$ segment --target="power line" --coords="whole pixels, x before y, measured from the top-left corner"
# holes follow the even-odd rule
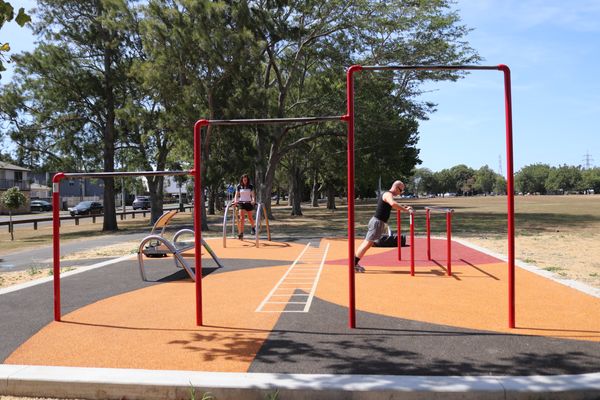
[[[585,169],[589,169],[592,168],[594,159],[590,156],[589,151],[584,155],[583,163],[584,161],[584,167]]]

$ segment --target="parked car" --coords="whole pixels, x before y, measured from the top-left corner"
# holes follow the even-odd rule
[[[101,203],[92,201],[82,201],[74,207],[68,209],[71,216],[79,215],[100,214],[103,212],[103,206]]]
[[[52,204],[44,200],[32,200],[30,204],[30,210],[33,211],[52,211]]]
[[[133,210],[140,209],[141,209],[145,210],[150,208],[151,206],[150,200],[149,196],[137,196],[134,200],[132,204],[132,206]]]

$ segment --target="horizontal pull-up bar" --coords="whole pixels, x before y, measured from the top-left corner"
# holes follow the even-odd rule
[[[323,117],[310,117],[288,118],[255,119],[243,119],[221,120],[204,120],[204,125],[278,125],[292,123],[315,123],[333,121],[340,121],[344,120],[344,116],[325,116]]]
[[[53,182],[65,178],[109,178],[114,177],[137,176],[176,176],[189,175],[193,174],[193,171],[124,171],[120,172],[100,172],[78,173],[58,173],[53,177]]]
[[[500,70],[504,67],[500,65],[492,66],[464,65],[410,65],[412,66],[405,65],[399,65],[379,66],[363,66],[359,68],[366,70]]]

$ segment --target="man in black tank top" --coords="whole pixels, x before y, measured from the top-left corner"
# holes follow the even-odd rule
[[[408,212],[412,211],[412,207],[400,205],[394,200],[394,196],[400,195],[404,190],[405,184],[401,181],[397,180],[393,184],[389,191],[382,193],[378,200],[377,207],[374,215],[370,220],[368,226],[368,231],[364,240],[361,244],[356,252],[355,259],[355,272],[365,272],[365,269],[358,263],[364,255],[373,245],[376,240],[380,239],[387,230],[386,224],[389,219],[392,209],[400,209]]]

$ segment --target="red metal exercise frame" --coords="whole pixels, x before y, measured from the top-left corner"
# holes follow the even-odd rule
[[[446,213],[446,226],[447,248],[447,275],[451,277],[451,215],[454,211],[454,209],[434,207],[425,207],[426,225],[426,231],[427,257],[431,261],[430,227],[430,217],[431,211],[436,211]],[[409,212],[410,224],[410,253],[411,257],[410,261],[411,271],[411,276],[415,275],[415,237],[414,215],[418,213],[415,211]],[[398,261],[401,261],[401,237],[402,233],[401,228],[401,209],[397,209],[397,234],[398,238],[397,245]]]
[[[201,219],[202,215],[201,198],[201,149],[203,144],[201,135],[202,127],[224,125],[230,126],[237,125],[279,125],[299,123],[301,124],[327,122],[330,121],[346,121],[345,116],[327,116],[323,117],[280,118],[264,119],[245,119],[223,120],[212,120],[202,119],[195,122],[194,129],[194,175],[195,179],[194,192],[194,207],[196,210],[194,223],[195,229],[195,247],[200,249],[201,239]],[[196,279],[196,322],[197,326],[203,325],[203,305],[201,279]],[[195,262],[196,276],[201,276],[202,268],[201,258],[196,251]]]
[[[107,172],[85,173],[67,173],[61,172],[54,175],[52,180],[53,184],[52,202],[53,212],[53,279],[54,301],[54,321],[61,321],[60,259],[60,220],[59,216],[60,208],[60,181],[65,178],[108,178],[132,176],[169,176],[192,175],[194,171],[139,171],[135,172]],[[202,279],[195,279],[198,281]]]
[[[454,66],[434,65],[427,65],[405,66],[401,65],[381,66],[367,66],[353,65],[347,69],[347,115],[343,117],[348,121],[347,158],[348,218],[348,265],[349,287],[349,328],[356,328],[355,272],[354,267],[355,245],[355,232],[354,199],[355,195],[354,186],[354,120],[355,116],[354,109],[354,73],[361,71],[402,71],[425,70],[431,71],[436,70],[493,70],[503,72],[504,77],[505,101],[506,146],[507,162],[507,195],[508,255],[508,324],[510,328],[515,328],[515,267],[514,244],[514,192],[513,169],[513,145],[511,83],[509,67],[503,64],[494,66],[483,66],[461,65]]]

